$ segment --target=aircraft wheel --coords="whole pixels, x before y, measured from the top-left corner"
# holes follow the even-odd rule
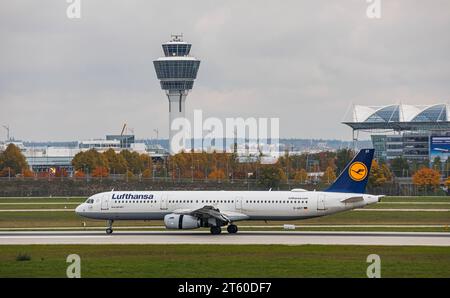
[[[106,230],[106,234],[112,234],[113,232],[114,231],[110,228],[107,228]]]
[[[216,235],[220,234],[221,232],[221,228],[217,226],[214,226],[210,228],[210,230],[211,234]]]
[[[228,226],[227,229],[228,233],[232,234],[237,233],[238,229],[238,227],[236,225],[232,224]]]

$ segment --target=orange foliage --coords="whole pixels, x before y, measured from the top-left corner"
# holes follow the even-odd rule
[[[109,176],[109,172],[108,168],[99,166],[95,168],[92,173],[92,177],[107,177]]]
[[[30,178],[30,177],[34,177],[35,175],[36,174],[32,171],[28,169],[24,169],[23,172],[23,177]]]
[[[208,176],[208,178],[212,180],[222,180],[226,178],[224,171],[220,169],[214,169]]]
[[[57,169],[54,175],[56,177],[67,177],[68,175],[67,171],[65,170],[67,169]]]
[[[74,177],[79,178],[84,178],[85,176],[84,172],[80,170],[76,171],[75,170]]]
[[[412,179],[414,184],[422,188],[429,189],[433,189],[439,186],[441,176],[439,172],[433,169],[427,168],[425,167],[420,169],[413,175]]]

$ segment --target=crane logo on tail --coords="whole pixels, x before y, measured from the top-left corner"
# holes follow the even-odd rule
[[[364,163],[360,162],[355,162],[351,164],[348,171],[349,171],[349,175],[352,180],[357,181],[361,181],[365,179],[368,173],[368,171],[367,167]]]

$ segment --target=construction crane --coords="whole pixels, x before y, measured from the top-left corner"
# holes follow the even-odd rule
[[[127,125],[128,124],[124,123],[120,136],[123,136],[124,133]]]
[[[10,129],[9,125],[2,125],[5,129],[7,132],[7,141],[11,140],[10,139]]]

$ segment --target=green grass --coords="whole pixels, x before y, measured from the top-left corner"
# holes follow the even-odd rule
[[[316,224],[435,224],[450,225],[450,212],[400,212],[358,211],[348,211],[333,215],[305,220],[295,221],[290,221],[285,223],[301,225]],[[72,211],[60,212],[43,211],[41,212],[0,212],[0,228],[41,227],[82,227],[82,223],[85,222],[87,226],[104,226],[106,221],[92,220],[81,218]],[[154,225],[162,225],[162,221],[117,221],[114,226],[131,226]],[[269,221],[267,223],[263,221],[242,221],[239,225],[246,225],[283,224],[285,222]]]
[[[0,204],[0,210],[18,210],[16,209],[25,210],[48,209],[74,209],[80,204],[78,203],[68,203],[62,204],[57,203],[59,204],[26,204],[28,205],[20,204]]]
[[[450,202],[450,196],[389,196],[381,198],[381,202]]]
[[[84,202],[88,198],[84,197],[65,197],[67,198],[59,197],[24,197],[20,198],[14,197],[0,197],[0,203],[80,203]]]
[[[0,277],[64,277],[67,268],[66,257],[70,254],[78,254],[81,258],[81,277],[184,277],[188,278],[225,277],[352,277],[366,277],[367,266],[366,259],[369,254],[378,254],[381,258],[381,277],[450,277],[450,247],[410,247],[388,246],[325,246],[315,245],[293,246],[271,245],[267,246],[245,245],[113,245],[51,245],[11,246],[0,246]],[[24,262],[15,260],[19,254],[29,255],[32,259]]]
[[[439,204],[434,202],[431,204],[419,204],[415,203],[401,204],[386,204],[380,203],[372,205],[366,206],[365,209],[450,209],[450,204]]]

